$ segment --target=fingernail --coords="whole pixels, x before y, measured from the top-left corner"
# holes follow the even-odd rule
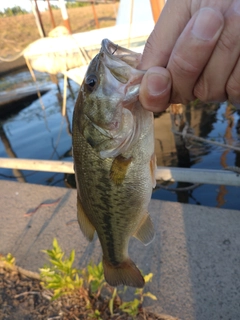
[[[157,73],[151,73],[153,74],[149,74],[147,78],[147,87],[150,94],[155,96],[159,95],[165,91],[166,91],[167,88],[170,80],[169,78]]]
[[[192,33],[198,38],[202,40],[211,40],[222,27],[223,25],[223,20],[219,13],[213,9],[211,8],[202,8],[204,9],[200,9],[200,10],[195,21],[192,29]]]

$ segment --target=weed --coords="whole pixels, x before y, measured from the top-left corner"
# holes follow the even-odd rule
[[[144,293],[144,288],[139,288],[141,289],[136,289],[135,294],[139,296],[139,300],[140,304],[142,304],[144,299],[144,297],[148,297],[152,299],[153,300],[157,300],[156,296],[149,292]],[[152,281],[153,273],[149,273],[149,274],[144,276],[145,283],[151,282]]]
[[[40,269],[40,274],[43,282],[42,283],[43,287],[53,290],[53,300],[64,294],[70,294],[75,292],[80,288],[82,288],[82,293],[84,293],[87,304],[86,308],[92,308],[92,301],[97,300],[101,294],[103,287],[107,293],[108,291],[108,305],[111,316],[114,316],[114,308],[119,305],[119,309],[127,313],[134,318],[140,312],[145,297],[157,300],[156,296],[149,292],[144,293],[144,288],[140,289],[136,289],[134,295],[136,296],[133,301],[124,302],[120,299],[119,294],[120,292],[115,288],[110,287],[105,281],[102,263],[96,264],[89,264],[86,269],[81,270],[72,268],[75,256],[75,252],[73,249],[69,257],[64,259],[64,254],[55,238],[53,241],[53,246],[52,250],[43,250],[48,255],[51,266],[46,266]],[[101,312],[96,309],[91,315],[93,319],[101,320]],[[152,280],[153,274],[151,273],[144,276],[146,284]],[[123,292],[127,290],[125,286]],[[8,257],[11,261],[11,256]],[[88,287],[85,290],[84,287]]]
[[[56,239],[54,237],[53,244],[53,250],[43,250],[48,256],[52,266],[45,266],[40,269],[40,275],[43,281],[42,284],[46,289],[52,289],[54,293],[53,295],[53,299],[57,298],[64,294],[69,294],[83,286],[83,279],[78,277],[79,270],[72,268],[73,263],[75,258],[75,252],[73,249],[68,258],[63,259],[64,255]]]
[[[99,310],[95,310],[94,313],[93,313],[89,315],[93,317],[93,319],[102,320],[100,311]]]
[[[8,253],[7,256],[0,257],[0,261],[1,260],[10,265],[15,265],[15,257],[13,257],[11,253]]]
[[[87,273],[86,271],[82,271],[86,274],[87,282],[87,283],[89,287],[90,293],[95,294],[96,294],[97,298],[99,296],[103,286],[106,286],[106,281],[105,281],[102,263],[101,261],[98,265],[89,264],[87,267]]]
[[[153,300],[157,300],[157,297],[151,293],[149,292],[144,293],[144,288],[139,288],[141,289],[136,289],[134,295],[139,297],[137,298],[139,299],[135,298],[134,300],[127,302],[123,302],[119,307],[121,310],[129,314],[130,316],[135,317],[136,317],[142,307],[143,302],[145,297],[148,297],[152,299]],[[150,273],[149,274],[144,276],[145,283],[147,283],[151,281],[154,274]]]
[[[113,316],[114,312],[114,303],[115,299],[118,295],[117,290],[117,288],[113,288],[115,289],[113,290],[111,298],[109,300],[109,305],[108,303],[110,314],[111,312],[111,316]]]
[[[134,300],[127,302],[123,302],[120,306],[119,308],[123,311],[129,314],[130,316],[135,317],[136,317],[139,312],[139,303],[140,303],[138,299],[135,298]]]

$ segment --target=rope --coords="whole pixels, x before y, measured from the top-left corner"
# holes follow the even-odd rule
[[[230,145],[226,144],[211,140],[209,140],[196,136],[195,135],[181,132],[178,132],[174,130],[171,131],[174,133],[174,134],[183,136],[185,138],[194,139],[194,140],[206,143],[212,144],[225,148],[234,150],[240,152],[240,148]]]

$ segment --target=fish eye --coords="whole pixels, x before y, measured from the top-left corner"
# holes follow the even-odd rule
[[[94,75],[91,75],[87,76],[87,77],[85,81],[86,84],[90,90],[91,91],[92,91],[97,83],[97,81],[98,81],[96,76]]]

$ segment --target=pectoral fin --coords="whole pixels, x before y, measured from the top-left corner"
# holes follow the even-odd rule
[[[112,163],[112,164],[110,172],[110,177],[115,184],[117,185],[121,185],[123,182],[127,172],[127,170],[132,160],[132,158],[126,158],[121,155],[120,155],[116,157]]]
[[[147,245],[152,242],[155,236],[154,228],[150,217],[148,213],[146,213],[143,217],[137,228],[137,229],[133,235],[136,238],[146,245]]]
[[[84,211],[80,200],[78,196],[77,199],[77,212],[78,222],[83,233],[86,238],[90,241],[92,241],[94,236],[95,228],[89,220]]]

